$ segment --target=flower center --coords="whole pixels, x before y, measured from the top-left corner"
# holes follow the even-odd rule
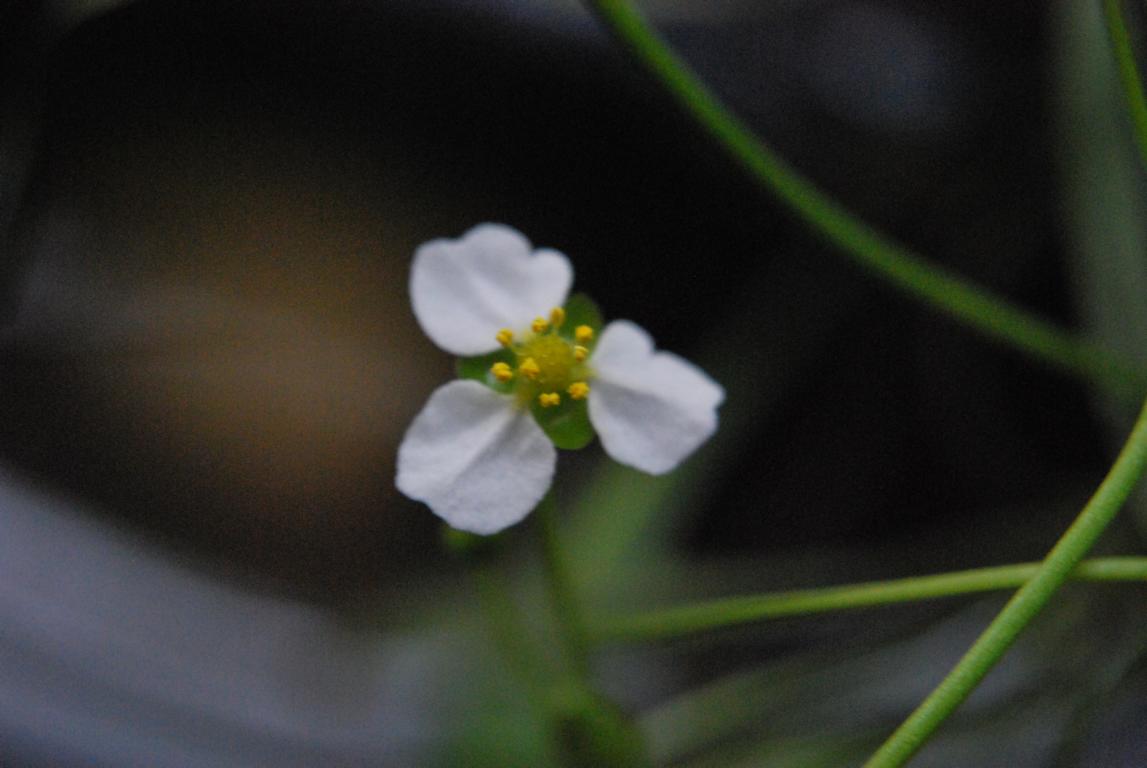
[[[531,377],[534,383],[544,389],[563,389],[571,382],[571,373],[575,363],[573,346],[560,336],[552,333],[535,335],[523,343],[518,354],[523,359],[531,359],[536,363],[537,371]]]
[[[578,326],[570,340],[558,332],[565,321],[565,310],[555,307],[550,314],[550,319],[538,318],[533,321],[530,332],[522,341],[517,341],[512,330],[504,329],[497,334],[498,343],[515,353],[516,363],[513,367],[505,362],[496,363],[490,370],[493,376],[501,382],[513,382],[513,389],[520,403],[526,405],[535,402],[543,408],[559,406],[565,396],[573,400],[583,400],[588,396],[589,387],[585,380],[591,374],[585,362],[588,355],[587,343],[593,339],[593,330],[588,326]]]

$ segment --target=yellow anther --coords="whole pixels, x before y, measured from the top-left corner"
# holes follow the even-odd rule
[[[594,336],[594,331],[589,325],[580,325],[575,330],[575,338],[579,345],[584,345],[593,340]]]
[[[566,319],[566,311],[561,307],[556,307],[551,310],[550,317],[550,323],[556,328],[560,328]]]
[[[549,329],[549,324],[543,317],[536,317],[532,323],[531,328],[535,334],[540,334],[545,332]]]
[[[501,346],[505,347],[509,347],[513,342],[514,333],[509,329],[501,329],[496,335],[496,339]]]
[[[490,373],[500,382],[504,383],[510,381],[513,377],[513,372],[510,366],[504,362],[496,362],[490,369]]]
[[[531,357],[527,357],[519,366],[519,372],[529,379],[534,380],[540,375],[541,370],[537,362]]]
[[[544,408],[553,407],[559,405],[561,401],[561,398],[559,394],[555,392],[543,393],[538,396],[538,403]]]
[[[584,346],[578,345],[574,347],[574,357],[577,362],[584,362],[587,358],[589,354],[588,348]]]
[[[586,398],[590,389],[587,383],[583,381],[571,383],[567,389],[567,391],[570,397],[574,400],[582,400]]]

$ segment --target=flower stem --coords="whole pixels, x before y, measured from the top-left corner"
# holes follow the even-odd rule
[[[538,531],[541,537],[547,588],[559,626],[566,655],[574,675],[579,681],[586,682],[589,673],[588,654],[589,645],[585,622],[575,596],[566,561],[560,545],[556,506],[552,492],[544,497],[534,512]]]
[[[535,650],[526,639],[528,635],[520,611],[510,598],[501,574],[488,564],[479,564],[472,568],[474,583],[492,638],[510,670],[518,679],[532,702],[539,709],[544,705],[548,686],[545,675],[545,667]]]
[[[902,292],[960,320],[989,337],[1008,344],[1047,363],[1087,378],[1120,394],[1138,398],[1147,388],[1147,370],[1100,347],[1083,341],[977,285],[931,263],[877,231],[819,189],[749,130],[660,38],[627,0],[587,0],[588,6],[598,14],[625,47],[642,62],[687,112],[748,171],[755,181],[868,272],[894,286]]]
[[[1142,474],[1147,463],[1147,403],[1145,403],[1131,433],[1114,464],[1086,506],[1039,566],[943,680],[865,764],[867,768],[892,768],[905,764],[923,745],[944,720],[959,706],[998,661],[1026,626],[1034,619],[1076,567],[1117,513]]]
[[[1017,588],[1024,585],[1038,570],[1039,563],[1024,563],[893,580],[729,598],[660,610],[599,622],[594,626],[593,639],[597,642],[632,642],[673,638],[700,632],[765,620],[817,614]],[[1081,562],[1070,574],[1071,580],[1091,582],[1147,582],[1147,557],[1110,557]]]
[[[1139,71],[1135,60],[1130,37],[1122,12],[1120,0],[1103,0],[1108,31],[1119,70],[1133,124],[1135,137],[1143,165],[1147,169],[1147,100],[1144,95]]]

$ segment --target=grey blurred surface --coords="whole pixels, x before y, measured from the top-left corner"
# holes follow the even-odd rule
[[[38,489],[8,471],[0,471],[0,759],[4,765],[203,766],[413,765],[451,710],[456,646],[427,632],[387,634],[354,628],[307,604],[254,593],[180,563],[129,533],[109,528],[83,503]]]

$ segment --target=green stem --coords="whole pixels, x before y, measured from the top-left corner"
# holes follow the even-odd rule
[[[1103,0],[1108,31],[1119,68],[1121,79],[1134,128],[1135,137],[1143,164],[1147,169],[1147,100],[1144,95],[1140,76],[1132,48],[1130,36],[1123,17],[1120,0]]]
[[[1039,570],[1038,562],[992,567],[903,579],[737,597],[665,609],[597,623],[593,635],[596,642],[631,642],[671,638],[759,621],[942,598],[1022,587]],[[1072,580],[1092,582],[1147,582],[1147,557],[1112,557],[1085,561],[1069,574]]]
[[[492,565],[480,564],[471,568],[475,586],[491,634],[499,651],[511,672],[517,678],[535,705],[540,708],[545,704],[548,687],[546,683],[546,668],[527,639],[529,635],[519,610],[510,597],[501,575]]]
[[[1122,394],[1138,396],[1147,389],[1147,370],[1106,350],[1076,338],[993,293],[931,263],[875,230],[828,196],[786,162],[747,128],[659,38],[637,11],[626,0],[586,0],[617,37],[638,58],[701,126],[746,168],[753,178],[820,234],[843,250],[855,263],[905,293],[972,326],[990,338],[1008,343],[1036,358],[1089,379]]]
[[[589,672],[588,657],[589,642],[585,623],[572,586],[572,582],[560,543],[556,506],[551,492],[539,504],[534,514],[542,542],[547,587],[558,622],[566,654],[575,677],[582,682],[587,681]]]
[[[1141,410],[1132,432],[1106,477],[1080,514],[1059,540],[1030,579],[1017,592],[944,679],[866,763],[866,768],[891,768],[905,764],[931,736],[936,729],[964,700],[998,661],[1018,636],[1038,614],[1068,577],[1114,518],[1141,475],[1147,462],[1147,402]]]

